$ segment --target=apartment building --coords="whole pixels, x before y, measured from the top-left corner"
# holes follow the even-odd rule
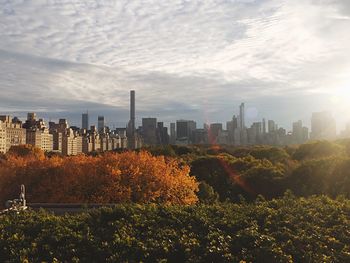
[[[2,152],[6,152],[12,147],[10,146],[15,146],[19,145],[26,144],[26,130],[22,128],[22,123],[16,118],[11,119],[11,116],[1,115],[0,118],[1,123],[2,121],[2,126],[1,131],[2,129],[2,136],[6,137],[5,148],[3,144],[2,149],[6,149]],[[3,137],[2,140],[3,142]]]

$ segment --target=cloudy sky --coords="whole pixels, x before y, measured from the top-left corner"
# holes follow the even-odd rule
[[[224,122],[236,114],[240,102],[246,102],[248,123],[263,118],[274,119],[281,125],[289,128],[291,122],[301,119],[309,126],[312,111],[331,110],[336,118],[340,130],[350,118],[350,0],[135,0],[0,0],[0,112],[23,116],[23,112],[34,111],[46,118],[68,117],[73,124],[80,124],[80,114],[88,109],[94,119],[99,114],[105,115],[110,125],[124,126],[128,119],[129,90],[136,89],[137,105],[137,118],[153,116],[167,122],[182,118],[198,120],[199,126],[204,122]]]

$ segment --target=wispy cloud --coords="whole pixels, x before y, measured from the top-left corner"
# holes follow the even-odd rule
[[[350,37],[348,30],[350,23],[350,5],[348,0],[259,0],[155,1],[108,0],[102,1],[46,1],[0,0],[0,103],[3,109],[23,110],[64,111],[80,112],[89,107],[108,112],[111,108],[126,114],[128,103],[128,89],[137,89],[139,115],[155,115],[166,120],[188,116],[200,120],[209,114],[211,119],[221,121],[231,117],[235,105],[242,100],[260,105],[264,114],[274,117],[274,109],[280,111],[277,117],[282,124],[285,120],[282,115],[307,119],[310,113],[297,110],[291,115],[291,108],[301,108],[312,105],[316,111],[331,106],[331,102],[324,99],[336,89],[349,84],[350,66]],[[287,101],[286,108],[280,109],[278,101]],[[323,105],[317,105],[316,99],[323,99]],[[298,105],[298,101],[290,98],[299,98],[303,105]],[[125,121],[129,117],[120,117]]]

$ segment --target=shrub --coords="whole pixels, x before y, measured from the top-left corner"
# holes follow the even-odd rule
[[[30,262],[78,262],[250,262],[350,262],[350,256],[350,200],[342,198],[335,200],[325,197],[297,198],[288,193],[284,198],[267,201],[260,199],[257,203],[245,204],[224,204],[188,206],[140,205],[119,205],[114,208],[105,208],[77,215],[56,216],[42,212],[25,212],[18,215],[10,215],[2,216],[0,222],[0,257],[3,262],[20,262],[26,260]]]

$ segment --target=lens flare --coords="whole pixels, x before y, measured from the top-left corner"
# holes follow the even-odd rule
[[[338,113],[343,114],[350,114],[350,84],[349,87],[338,88],[333,94],[330,98],[330,100],[332,104]]]

